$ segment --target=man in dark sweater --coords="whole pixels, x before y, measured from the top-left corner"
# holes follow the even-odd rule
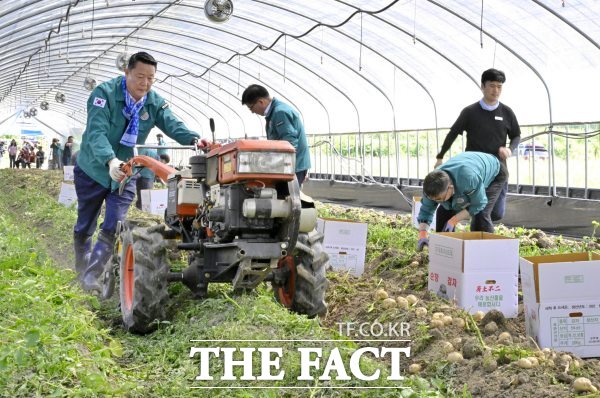
[[[502,91],[502,86],[506,79],[504,73],[496,69],[489,69],[483,72],[481,79],[481,89],[484,97],[477,102],[464,108],[450,130],[445,139],[436,161],[434,169],[442,164],[444,155],[448,151],[458,135],[466,131],[467,135],[466,151],[475,151],[487,153],[494,155],[506,166],[506,159],[516,152],[520,141],[520,128],[515,115],[511,108],[499,102],[499,98]],[[491,214],[492,221],[498,221],[504,216],[506,196],[509,182],[506,182]],[[507,136],[510,140],[509,147],[506,147]]]

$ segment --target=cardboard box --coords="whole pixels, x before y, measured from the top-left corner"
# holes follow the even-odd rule
[[[525,257],[520,259],[521,279],[525,309],[526,333],[535,339],[540,347],[572,352],[584,358],[600,356],[600,292],[597,287],[600,280],[600,254],[591,253],[591,261],[588,253],[565,254]]]
[[[68,207],[77,202],[77,197],[74,184],[62,182],[61,189],[59,195],[58,202]]]
[[[140,193],[141,193],[142,211],[161,216],[163,216],[167,207],[168,195],[168,189],[152,189],[150,190],[141,190]]]
[[[366,252],[367,224],[345,220],[323,219],[317,219],[317,230],[324,235],[323,249],[329,256],[329,262],[334,270],[338,270],[347,271],[356,276],[360,276],[364,271],[364,265]]]
[[[418,196],[414,196],[413,199],[412,214],[413,224],[417,229],[420,227],[420,223],[417,221],[419,212],[422,205],[421,201],[422,197]],[[436,213],[434,212],[432,220],[432,222],[430,225],[430,231],[435,231],[436,225]]]
[[[63,167],[64,175],[64,181],[74,181],[74,166],[65,166]]]
[[[519,240],[483,232],[466,232],[462,233],[438,233],[430,235],[429,242],[429,267],[428,290],[432,291],[439,296],[454,302],[460,307],[473,314],[478,311],[488,312],[493,309],[499,310],[508,318],[516,317],[518,312],[518,277],[519,255]]]

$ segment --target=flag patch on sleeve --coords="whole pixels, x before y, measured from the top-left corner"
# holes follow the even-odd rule
[[[93,105],[99,107],[104,108],[106,103],[106,99],[101,98],[97,97],[95,97],[93,103]]]

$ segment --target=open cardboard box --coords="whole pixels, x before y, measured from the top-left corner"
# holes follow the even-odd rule
[[[570,351],[582,357],[600,357],[600,291],[598,287],[600,280],[600,254],[572,253],[563,254],[526,257],[520,258],[521,277],[527,334],[536,339],[541,348],[551,348],[562,351]]]
[[[432,234],[429,239],[429,268],[428,289],[439,296],[454,302],[460,307],[471,313],[479,311],[486,312],[493,309],[500,310],[507,318],[517,317],[518,307],[518,276],[519,254],[519,240],[484,232],[463,232],[461,233],[440,233]]]

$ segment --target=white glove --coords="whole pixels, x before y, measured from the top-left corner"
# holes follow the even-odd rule
[[[115,157],[115,158],[111,159],[108,164],[110,177],[115,181],[120,182],[125,175],[125,174],[120,168],[123,163],[122,161]]]

